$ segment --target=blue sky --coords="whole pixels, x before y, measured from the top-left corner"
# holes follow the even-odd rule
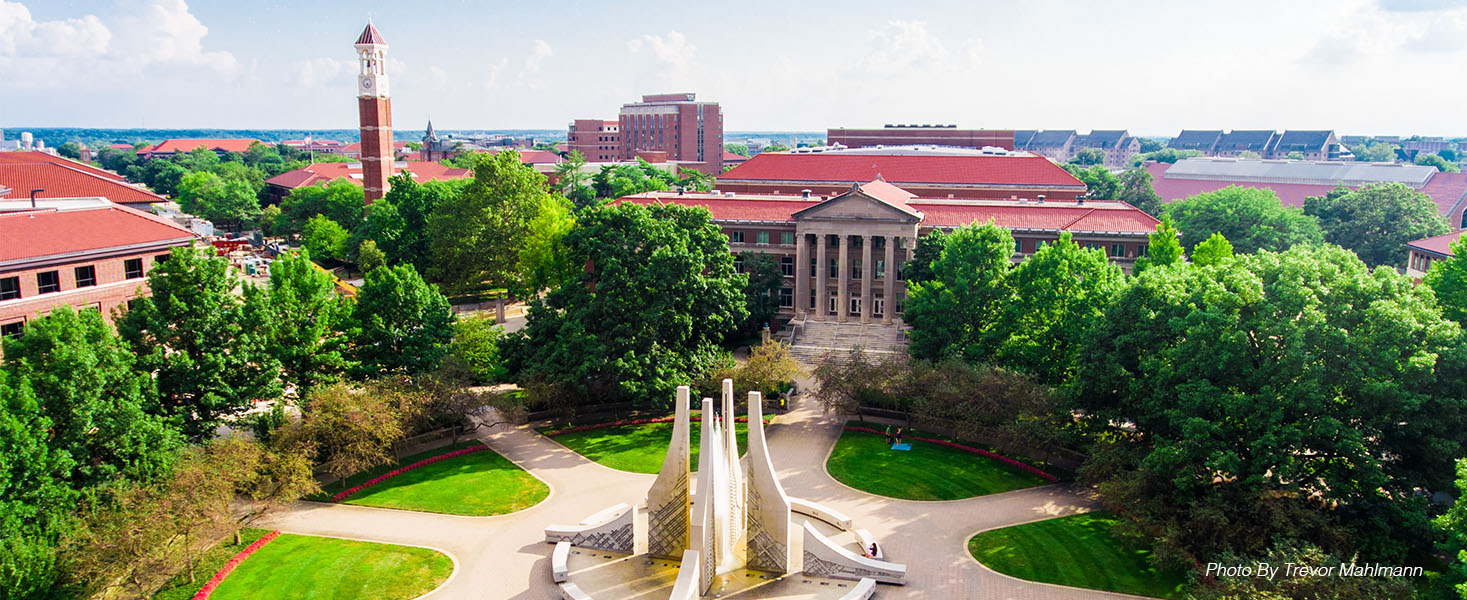
[[[1343,133],[1467,135],[1461,98],[1467,97],[1467,2],[1448,0],[1235,1],[1231,2],[1048,0],[1013,2],[530,2],[402,1],[233,2],[194,0],[0,0],[0,126],[347,128],[355,126],[353,41],[370,14],[388,40],[396,124],[418,129],[430,115],[439,128],[560,128],[573,118],[614,118],[617,107],[641,93],[691,91],[723,105],[727,129],[821,130],[831,126],[870,126],[888,122],[942,122],[982,128],[1126,128],[1137,134],[1171,135],[1188,128],[1333,128]]]

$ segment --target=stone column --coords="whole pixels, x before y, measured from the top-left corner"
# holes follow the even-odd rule
[[[848,321],[850,264],[849,260],[849,237],[842,233],[839,237],[838,256],[838,292],[837,313],[839,323]]]
[[[872,294],[874,273],[873,252],[873,243],[874,237],[870,235],[865,235],[861,238],[863,242],[862,248],[861,299],[860,321],[864,324],[870,323],[872,310],[873,298]]]
[[[828,270],[827,239],[825,234],[820,234],[816,236],[816,286],[817,293],[815,310],[816,320],[825,320],[828,315]]]
[[[796,319],[804,320],[808,312],[810,276],[809,269],[809,256],[806,237],[802,232],[796,235],[796,249],[795,260],[794,311]]]
[[[895,286],[897,269],[895,249],[897,239],[887,235],[885,239],[885,270],[883,280],[883,298],[884,302],[883,323],[892,324],[896,305]]]

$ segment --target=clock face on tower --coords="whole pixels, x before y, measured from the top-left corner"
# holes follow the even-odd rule
[[[361,82],[361,87],[366,91],[370,91],[372,87],[372,81],[369,79],[363,79]]]

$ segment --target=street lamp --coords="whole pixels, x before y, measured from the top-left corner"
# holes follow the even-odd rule
[[[46,191],[42,188],[35,188],[30,190],[30,196],[32,208],[37,208],[36,197],[37,194]]]

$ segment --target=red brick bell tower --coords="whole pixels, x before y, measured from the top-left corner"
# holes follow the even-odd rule
[[[370,21],[354,44],[359,56],[358,98],[359,106],[361,151],[360,160],[362,165],[365,203],[369,204],[385,195],[388,188],[388,180],[395,158],[388,79],[385,69],[385,56],[388,46],[383,37]]]

